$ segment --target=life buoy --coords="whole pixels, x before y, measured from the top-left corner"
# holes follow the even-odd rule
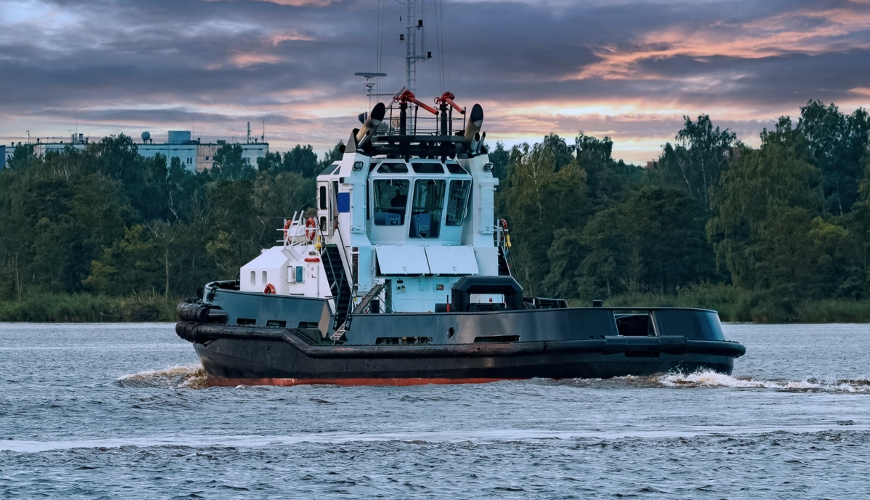
[[[316,222],[314,218],[310,217],[306,220],[305,227],[306,227],[305,232],[307,238],[312,241],[315,239],[316,233]]]
[[[266,294],[276,294],[276,290],[274,286],[271,284],[267,284],[265,288],[263,293]]]
[[[288,237],[288,230],[290,229],[291,225],[291,221],[289,220],[285,220],[285,222],[283,230],[284,240],[286,241]]]
[[[502,229],[500,233],[500,243],[504,243],[504,246],[511,247],[510,237],[507,220],[501,217],[500,222]]]

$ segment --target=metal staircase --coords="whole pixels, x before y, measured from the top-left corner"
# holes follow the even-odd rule
[[[510,266],[507,261],[505,253],[503,247],[499,246],[498,251],[498,276],[511,276]]]
[[[357,306],[353,309],[353,314],[363,313],[368,306],[370,305],[371,301],[377,297],[385,287],[387,283],[380,283],[371,288],[367,294],[363,297]]]
[[[342,263],[339,247],[332,245],[328,245],[323,248],[322,255],[325,272],[334,298],[335,308],[333,322],[333,329],[336,329],[346,321],[351,302],[351,290],[349,281]]]
[[[379,296],[381,292],[385,287],[387,283],[380,283],[371,288],[365,296],[361,300],[354,309],[352,315],[348,316],[338,329],[337,328],[331,337],[331,340],[336,341],[340,340],[341,338],[349,328],[353,315],[363,313],[370,304],[372,300]]]

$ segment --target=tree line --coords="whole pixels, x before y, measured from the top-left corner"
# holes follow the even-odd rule
[[[762,131],[760,148],[746,147],[732,131],[715,126],[709,116],[686,117],[673,142],[665,144],[653,168],[643,168],[612,159],[613,140],[579,133],[571,142],[551,133],[536,144],[524,144],[508,149],[498,142],[489,154],[500,182],[496,212],[509,221],[513,242],[509,263],[528,294],[581,299],[614,297],[634,293],[676,294],[680,291],[710,284],[770,294],[785,302],[822,298],[862,299],[870,296],[870,188],[868,142],[870,119],[863,108],[846,115],[833,105],[810,100],[795,121],[782,116],[773,129]],[[208,280],[235,277],[240,266],[277,241],[281,219],[314,206],[316,174],[340,156],[340,144],[319,158],[309,144],[260,158],[255,167],[242,161],[240,145],[221,146],[210,171],[190,172],[175,159],[141,157],[131,138],[120,135],[77,149],[37,156],[29,145],[17,146],[7,168],[0,171],[0,301],[35,293],[90,293],[117,296],[148,294],[175,297],[190,296]]]
[[[709,116],[687,117],[673,144],[667,143],[651,168],[639,168],[613,159],[611,138],[600,139],[580,133],[572,144],[552,134],[541,143],[511,148],[497,147],[491,156],[502,181],[499,208],[512,224],[514,268],[526,288],[537,294],[579,298],[603,298],[632,293],[675,294],[682,290],[707,284],[724,284],[749,292],[763,292],[785,304],[808,299],[864,299],[870,295],[870,188],[868,140],[870,121],[863,108],[846,115],[835,105],[812,100],[802,107],[796,122],[782,116],[772,130],[763,130],[759,148],[749,148],[732,131],[716,127]]]
[[[314,205],[315,179],[320,170],[340,156],[338,145],[319,159],[310,146],[298,146],[284,154],[270,153],[258,160],[257,167],[244,163],[240,145],[224,145],[216,152],[213,169],[201,172],[188,171],[177,158],[142,158],[131,138],[123,135],[89,144],[83,151],[69,147],[61,152],[48,152],[44,157],[36,156],[32,146],[17,146],[7,168],[0,171],[0,300],[20,299],[23,294],[88,292],[113,296],[143,295],[190,296],[207,281],[235,276],[240,266],[258,254],[260,249],[275,244],[282,218]]]

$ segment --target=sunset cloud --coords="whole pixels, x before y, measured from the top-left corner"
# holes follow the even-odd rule
[[[203,1],[216,2],[236,2],[255,1],[260,2],[273,3],[278,5],[298,7],[303,6],[309,6],[324,7],[337,2],[338,0],[205,0]]]
[[[743,141],[754,144],[762,127],[771,127],[779,115],[796,113],[810,98],[836,103],[847,112],[870,101],[870,0],[776,0],[757,2],[591,0],[587,2],[512,0],[451,0],[425,3],[426,43],[434,58],[418,64],[418,95],[426,101],[451,89],[462,106],[479,102],[485,106],[487,139],[512,144],[535,141],[551,131],[572,139],[578,132],[614,138],[615,156],[639,163],[651,159],[682,125],[682,117],[709,113],[715,124],[735,130]],[[27,135],[62,136],[75,126],[93,136],[126,133],[135,137],[146,128],[159,137],[167,129],[192,128],[205,138],[229,138],[242,136],[247,122],[263,125],[274,149],[285,150],[300,142],[322,151],[348,136],[358,113],[368,107],[361,79],[352,73],[380,69],[390,76],[381,80],[381,92],[394,92],[402,86],[404,45],[398,39],[405,7],[393,2],[380,3],[370,0],[155,0],[145,3],[116,0],[6,0],[0,4],[0,142],[20,141]],[[378,67],[378,42],[382,42],[382,60]]]

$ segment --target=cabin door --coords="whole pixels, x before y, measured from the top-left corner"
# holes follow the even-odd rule
[[[318,182],[317,195],[317,213],[319,229],[325,236],[332,236],[333,222],[332,224],[334,205],[333,200],[332,187],[331,183],[327,181]]]

